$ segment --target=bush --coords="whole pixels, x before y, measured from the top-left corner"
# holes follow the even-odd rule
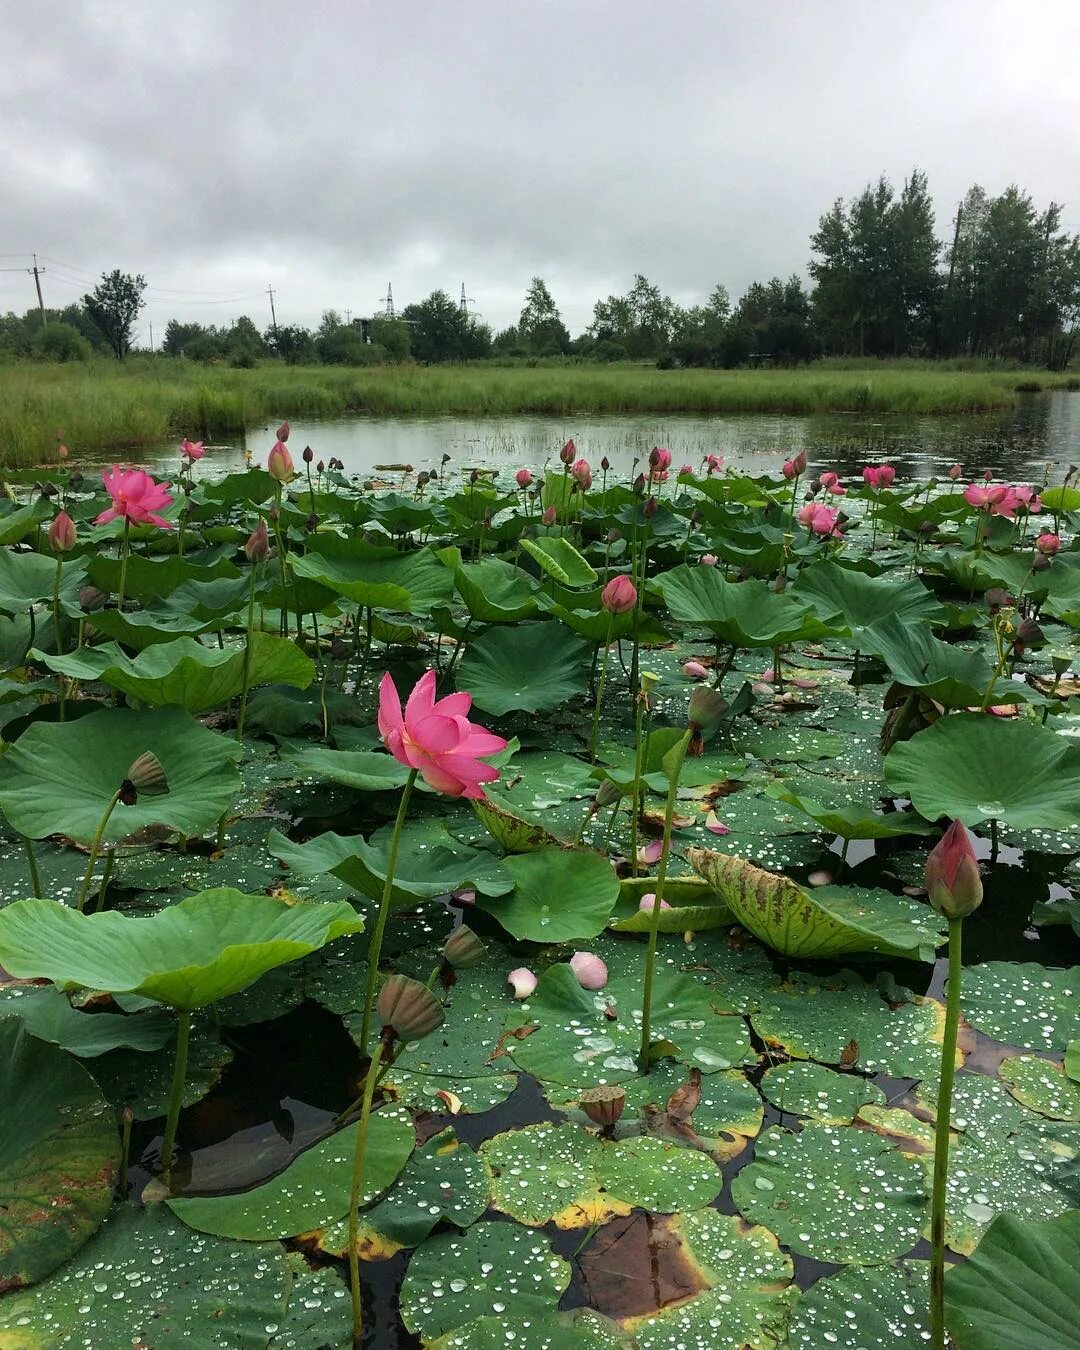
[[[39,329],[35,334],[31,345],[32,355],[38,360],[60,362],[84,361],[89,359],[92,353],[91,345],[73,326],[62,322],[55,322],[49,326]]]

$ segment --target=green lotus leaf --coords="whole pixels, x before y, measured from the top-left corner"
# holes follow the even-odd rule
[[[221,707],[243,691],[245,655],[244,647],[210,648],[187,636],[148,647],[131,659],[114,643],[80,650],[64,657],[37,652],[34,657],[56,672],[81,681],[98,680],[150,706],[175,705],[195,714]],[[293,641],[256,631],[251,638],[248,687],[271,683],[306,688],[315,677],[315,664]]]
[[[732,925],[735,921],[734,915],[705,879],[698,876],[671,877],[665,882],[663,899],[672,908],[661,909],[657,922],[658,932],[669,933],[699,932]],[[619,900],[609,926],[614,932],[650,932],[654,920],[653,912],[639,909],[642,896],[655,892],[656,879],[650,877],[624,878],[620,883]]]
[[[711,850],[689,849],[686,856],[692,867],[707,880],[731,910],[736,920],[768,946],[786,955],[812,959],[870,953],[933,961],[936,947],[944,940],[942,920],[926,906],[881,890],[834,886],[806,889],[783,876],[757,868],[745,860]]]
[[[328,1346],[346,1347],[352,1332],[351,1302],[348,1287],[334,1267],[310,1267],[305,1253],[287,1251],[286,1258],[291,1279],[286,1314],[266,1344],[266,1350],[324,1350]]]
[[[169,1042],[161,1054],[148,1054],[143,1051],[121,1048],[97,1056],[87,1061],[87,1066],[106,1099],[118,1110],[127,1106],[136,1121],[148,1121],[165,1116],[169,1104],[175,1058],[176,1028],[174,1022]],[[209,1014],[195,1013],[192,1021],[182,1099],[182,1107],[194,1105],[208,1095],[219,1083],[233,1059],[233,1051],[221,1041],[215,1018]]]
[[[763,1074],[760,1085],[763,1095],[781,1112],[833,1124],[851,1124],[861,1109],[866,1104],[885,1105],[885,1093],[871,1081],[858,1074],[837,1072],[802,1060],[786,1064],[773,1066]]]
[[[630,1350],[632,1343],[614,1324],[591,1309],[580,1307],[539,1317],[530,1315],[528,1321],[514,1330],[513,1350]],[[428,1344],[429,1350],[506,1350],[507,1334],[506,1324],[495,1315],[477,1318],[456,1328]]]
[[[1080,966],[1054,971],[1035,962],[1026,963],[995,961],[967,967],[963,973],[962,1002],[965,1018],[981,1032],[1007,1044],[1046,1053],[1063,1053],[1080,1034]]]
[[[554,622],[539,622],[492,629],[469,645],[459,667],[457,679],[458,688],[471,693],[478,707],[497,716],[512,712],[533,712],[548,711],[585,692],[588,684],[588,666],[592,648],[583,639]]]
[[[950,709],[980,706],[991,681],[993,668],[981,653],[968,651],[937,639],[927,624],[910,624],[894,616],[877,623],[867,634],[863,650],[882,660],[897,683],[924,691],[928,697]],[[1025,688],[1013,681],[999,679],[994,687],[993,703],[1021,703],[1025,701]]]
[[[797,1135],[772,1126],[757,1141],[754,1161],[739,1171],[731,1186],[734,1203],[749,1222],[765,1224],[790,1250],[817,1260],[857,1265],[878,1264],[903,1254],[918,1241],[929,1214],[929,1193],[921,1163],[895,1149],[873,1133],[855,1128],[808,1122]]]
[[[704,1153],[680,1146],[673,1141],[649,1136],[638,1136],[604,1143],[597,1161],[597,1173],[605,1192],[632,1207],[659,1213],[684,1212],[710,1204],[715,1199],[723,1185],[723,1173]]]
[[[769,788],[767,795],[792,805],[815,821],[821,828],[848,840],[883,839],[914,835],[937,834],[936,826],[925,821],[913,811],[879,812],[869,806],[849,805],[831,806],[808,797],[801,796],[781,782]]]
[[[526,538],[521,539],[521,548],[536,561],[541,570],[560,584],[577,589],[592,586],[597,580],[597,573],[577,549],[565,537],[548,535],[536,539]]]
[[[653,578],[651,585],[661,596],[672,618],[680,622],[707,628],[719,638],[739,648],[771,647],[834,634],[839,629],[820,620],[806,603],[786,594],[776,594],[766,582],[754,580],[737,583],[727,582],[716,567],[683,565]]]
[[[120,611],[111,608],[95,612],[92,626],[99,632],[114,639],[125,647],[140,651],[158,644],[172,642],[182,636],[192,637],[219,632],[240,622],[240,613],[200,619],[186,613],[173,610],[164,603],[158,603],[137,611]]]
[[[110,817],[102,839],[114,843],[150,825],[160,824],[185,835],[197,835],[225,813],[241,783],[235,766],[243,751],[233,740],[206,729],[180,708],[136,712],[128,709],[104,709],[67,723],[32,724],[4,756],[0,785],[0,808],[15,830],[34,840],[58,833],[86,845],[93,839],[105,812],[136,759],[145,752],[154,752],[164,769],[169,791],[161,796],[142,796],[133,806],[118,805]]]
[[[241,572],[228,557],[212,563],[198,563],[177,554],[153,558],[130,552],[125,575],[125,595],[144,603],[161,601],[170,596],[183,584],[190,581],[204,582],[221,579],[239,579]],[[105,592],[117,593],[121,566],[119,558],[93,552],[88,559],[89,576],[93,585]]]
[[[1002,1079],[1007,1083],[1013,1096],[1026,1107],[1052,1119],[1080,1122],[1080,1085],[1068,1076],[1064,1068],[1051,1061],[1033,1055],[1021,1055],[1004,1059],[999,1070]]]
[[[361,791],[387,791],[400,789],[408,778],[409,770],[390,755],[375,751],[358,750],[354,751],[336,750],[320,746],[310,746],[299,751],[291,760],[299,773],[334,782]]]
[[[930,821],[946,815],[973,826],[987,820],[998,820],[1017,828],[1074,830],[1080,815],[1080,747],[1049,729],[1031,722],[1004,720],[979,714],[958,714],[946,717],[891,749],[884,762],[886,780],[893,789],[908,796],[917,810]]]
[[[436,1224],[444,1220],[461,1229],[469,1228],[487,1209],[489,1198],[488,1174],[480,1158],[468,1144],[459,1143],[452,1129],[444,1129],[416,1149],[392,1188],[365,1213],[364,1220],[368,1227],[400,1247],[415,1247],[425,1239]]]
[[[948,1270],[945,1282],[946,1324],[957,1350],[1076,1350],[1080,1345],[1080,1326],[1076,1314],[1076,1274],[1080,1266],[1080,1210],[1073,1210],[1045,1222],[1030,1222],[1006,1214],[996,1218],[969,1260]]]
[[[924,1345],[929,1339],[929,1299],[928,1262],[920,1261],[876,1266],[853,1266],[826,1278],[817,1279],[795,1304],[789,1335],[790,1344],[804,1350],[861,1350],[865,1347]]]
[[[528,574],[500,559],[485,558],[476,563],[458,564],[454,569],[455,584],[473,620],[483,623],[513,623],[534,616],[537,607],[534,583]]]
[[[0,1233],[0,1290],[6,1291],[39,1281],[71,1256],[92,1236],[112,1203],[113,1179],[120,1153],[115,1118],[86,1069],[64,1051],[35,1039],[17,1018],[4,1017],[0,1019],[0,1068],[5,1089],[0,1097],[0,1136],[4,1140],[0,1166],[0,1209],[4,1215]]]
[[[73,1007],[64,994],[50,986],[0,985],[0,1015],[20,1017],[27,1031],[39,1040],[51,1043],[79,1057],[91,1058],[124,1047],[139,1051],[153,1051],[161,1048],[172,1038],[173,1028],[169,1017],[161,1009],[152,1009],[133,1015],[96,1011],[91,1014]]]
[[[1064,1070],[1069,1079],[1075,1083],[1080,1083],[1080,1037],[1070,1042],[1066,1048],[1064,1062]]]
[[[530,1229],[502,1223],[485,1222],[475,1224],[463,1235],[452,1233],[435,1235],[419,1247],[411,1259],[400,1292],[401,1315],[405,1325],[427,1345],[439,1337],[481,1316],[496,1318],[504,1330],[516,1332],[521,1323],[554,1311],[570,1280],[571,1265],[552,1250],[546,1237]]]
[[[144,1208],[122,1204],[107,1217],[99,1232],[74,1260],[37,1288],[0,1299],[0,1343],[14,1350],[74,1350],[78,1347],[152,1346],[159,1350],[194,1344],[220,1350],[267,1350],[267,1325],[278,1327],[290,1285],[284,1250],[277,1244],[250,1244],[194,1236],[161,1205]]]
[[[494,916],[506,931],[519,940],[558,942],[587,939],[604,930],[619,893],[618,880],[609,861],[592,851],[546,846],[536,851],[507,857],[504,864],[514,883],[513,892],[495,899],[482,897],[477,904]]]
[[[839,618],[847,628],[850,642],[859,650],[868,651],[863,639],[884,620],[893,619],[909,628],[944,621],[944,609],[929,590],[919,580],[869,576],[861,571],[830,560],[821,560],[801,572],[790,594],[809,603],[821,620],[834,625]]]
[[[16,543],[37,532],[39,525],[49,518],[52,512],[48,502],[39,496],[32,504],[23,506],[12,506],[6,499],[0,509],[0,548]]]
[[[499,846],[507,853],[522,853],[535,851],[548,846],[558,846],[565,842],[539,824],[495,801],[490,796],[482,800],[472,800],[471,804],[480,820]]]
[[[317,581],[335,593],[362,606],[386,608],[397,612],[426,615],[436,606],[450,601],[454,587],[453,577],[429,548],[405,554],[393,548],[371,545],[359,539],[340,540],[330,535],[319,536],[319,550],[292,557],[291,568],[296,575]]]
[[[31,553],[18,553],[4,549],[0,554],[0,611],[11,614],[27,610],[31,605],[46,602],[51,605],[57,576],[57,560],[45,554]],[[86,582],[86,566],[82,558],[60,563],[60,601],[67,613],[81,613],[78,598],[79,590]]]
[[[242,1193],[215,1196],[171,1198],[165,1202],[189,1228],[223,1237],[255,1241],[296,1236],[324,1226],[348,1213],[358,1125],[354,1123],[300,1153],[284,1170],[270,1180]],[[370,1117],[364,1157],[364,1177],[360,1205],[369,1205],[397,1179],[414,1149],[415,1135],[410,1119],[399,1111],[379,1110]]]
[[[191,896],[148,918],[131,918],[116,911],[81,913],[45,899],[19,900],[0,911],[0,964],[17,978],[49,979],[60,988],[78,988],[138,994],[186,1011],[205,1006],[240,991],[269,970],[317,950],[340,935],[359,932],[364,924],[348,903],[292,904],[271,896],[251,896],[223,888]]]

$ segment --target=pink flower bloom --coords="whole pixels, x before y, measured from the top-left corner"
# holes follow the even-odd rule
[[[708,669],[699,662],[692,660],[685,661],[681,668],[683,674],[689,678],[697,680],[702,680],[707,678],[709,673]]]
[[[785,478],[790,480],[801,476],[806,470],[807,462],[805,453],[801,452],[792,459],[785,462],[782,468],[782,473]]]
[[[958,480],[962,475],[962,466],[958,463],[954,463],[948,471],[948,477],[954,481]]]
[[[639,911],[644,912],[652,912],[656,905],[656,897],[655,893],[644,893],[639,902]],[[660,911],[670,910],[672,907],[666,900],[660,900]]]
[[[174,499],[167,491],[169,484],[158,484],[143,470],[123,470],[114,465],[111,473],[103,472],[103,484],[112,500],[112,506],[97,516],[93,524],[105,524],[124,517],[133,524],[150,524],[167,529],[173,528],[172,523],[156,513],[171,504]]]
[[[190,461],[194,461],[202,459],[205,454],[203,442],[193,442],[185,437],[180,444],[181,456],[186,458]]]
[[[669,475],[668,470],[650,469],[649,481],[653,483],[662,483],[668,481]]]
[[[691,464],[687,463],[680,468],[679,473],[681,475],[693,475],[693,467]]]
[[[1030,513],[1037,513],[1042,511],[1041,499],[1033,487],[1026,485],[1010,488],[1015,508],[1025,510]]]
[[[1048,532],[1039,535],[1035,542],[1035,546],[1038,552],[1046,556],[1051,556],[1057,553],[1061,546],[1061,541],[1059,535]]]
[[[268,530],[265,520],[260,518],[259,522],[248,538],[244,545],[244,551],[248,561],[254,564],[264,562],[269,556],[270,548]]]
[[[658,447],[654,447],[651,451],[649,457],[649,465],[651,470],[668,470],[672,462],[672,456],[670,450]]]
[[[823,472],[820,476],[820,483],[823,489],[828,493],[835,496],[841,496],[846,495],[846,489],[839,482],[838,475],[833,471]]]
[[[714,566],[718,565],[718,560],[717,555],[711,554],[702,555],[699,559],[699,565]]]
[[[925,869],[925,881],[930,900],[934,909],[950,918],[963,918],[973,912],[982,902],[983,889],[976,858],[969,834],[961,821],[955,819],[928,857]]]
[[[971,484],[964,491],[963,495],[965,500],[969,505],[981,510],[989,510],[1005,501],[1007,495],[1010,490],[1004,485],[994,485],[994,486]]]
[[[637,600],[637,592],[633,583],[627,575],[621,574],[608,581],[601,593],[601,603],[604,609],[614,615],[627,613],[636,607]]]
[[[889,465],[867,466],[862,470],[862,476],[867,485],[875,489],[890,487],[895,478],[895,469]]]
[[[289,482],[295,475],[295,469],[291,455],[283,440],[278,440],[272,448],[268,456],[267,471],[278,482],[284,484]]]
[[[515,479],[519,488],[524,489],[528,488],[532,482],[532,476],[530,471],[526,468],[522,468],[516,472]]]
[[[400,763],[418,771],[430,787],[451,796],[481,799],[486,797],[480,784],[498,779],[499,771],[481,760],[504,749],[507,743],[504,739],[467,720],[473,698],[468,693],[459,692],[435,701],[436,673],[430,669],[420,679],[410,694],[403,713],[397,689],[390,674],[384,674],[379,691],[378,729],[387,748]]]
[[[511,987],[514,999],[519,1000],[527,999],[534,991],[537,985],[537,976],[527,968],[522,967],[510,972],[507,977],[507,982]]]
[[[555,524],[556,520],[556,508],[552,505],[545,509],[541,517],[541,523],[546,526],[551,526]]]
[[[715,472],[719,472],[723,466],[725,461],[725,457],[714,453],[711,453],[706,456],[705,461],[710,476]]]
[[[571,469],[571,476],[582,490],[588,490],[592,482],[591,467],[585,459],[581,458],[574,462]]]
[[[818,503],[809,503],[798,511],[797,520],[806,526],[811,533],[823,536],[843,537],[837,526],[839,512],[838,508],[829,507]]]
[[[569,439],[560,452],[560,459],[563,464],[567,466],[572,464],[576,455],[576,447],[573,439]]]
[[[49,545],[52,551],[60,553],[69,551],[74,548],[77,541],[77,532],[75,524],[66,511],[61,511],[56,516],[50,526],[48,533]]]
[[[603,960],[597,956],[582,951],[574,952],[569,964],[580,986],[584,989],[592,991],[601,989],[608,983],[608,970]]]

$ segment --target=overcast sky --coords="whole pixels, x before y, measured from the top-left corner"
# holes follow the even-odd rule
[[[545,277],[573,333],[587,324],[596,296],[625,291],[639,270],[684,304],[703,298],[718,280],[737,297],[750,281],[806,269],[809,233],[836,195],[849,197],[882,171],[898,184],[914,164],[927,171],[945,236],[958,199],[973,180],[996,192],[1017,181],[1040,201],[1066,202],[1065,222],[1080,228],[1080,4],[1075,0],[430,0],[184,0],[0,0],[0,268],[20,268],[41,254],[47,304],[76,300],[105,268],[144,273],[150,285],[147,316],[160,335],[169,316],[219,323],[249,312],[262,327],[270,321],[266,286],[275,286],[278,321],[314,324],[326,306],[365,315],[378,310],[389,280],[399,307],[440,287],[457,297],[462,284],[495,329],[515,320],[531,275]],[[34,299],[30,276],[0,270],[0,310],[22,310]]]

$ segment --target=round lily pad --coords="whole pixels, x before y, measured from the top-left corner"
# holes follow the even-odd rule
[[[761,1090],[767,1099],[782,1112],[834,1124],[850,1124],[863,1106],[870,1103],[884,1105],[886,1096],[875,1084],[858,1074],[837,1072],[802,1060],[769,1068],[761,1078]]]
[[[481,1146],[480,1153],[489,1174],[493,1205],[521,1223],[538,1226],[551,1222],[565,1229],[606,1222],[612,1215],[629,1213],[629,1206],[614,1196],[602,1196],[599,1172],[603,1145],[592,1133],[570,1123],[558,1126],[542,1123],[496,1135]]]
[[[452,1128],[440,1132],[415,1151],[395,1184],[364,1216],[367,1226],[400,1247],[413,1247],[423,1241],[437,1223],[445,1220],[464,1230],[484,1214],[488,1204],[489,1180],[483,1162],[471,1147],[458,1141]]]
[[[153,1346],[157,1350],[194,1344],[212,1350],[261,1350],[280,1325],[290,1282],[283,1249],[277,1245],[238,1243],[191,1232],[160,1205],[141,1210],[124,1204],[109,1215],[99,1232],[77,1257],[36,1288],[0,1299],[0,1336],[4,1343],[27,1350],[81,1350],[85,1347]]]
[[[1052,1119],[1076,1122],[1080,1120],[1080,1085],[1067,1076],[1064,1069],[1054,1062],[1030,1055],[1021,1055],[1003,1060],[999,1072],[1014,1097],[1026,1107]]]
[[[851,1267],[834,1276],[817,1280],[795,1305],[789,1332],[791,1350],[895,1350],[899,1346],[917,1346],[929,1340],[929,1290],[927,1262],[904,1262],[894,1265]]]
[[[1063,1052],[1071,1041],[1080,1035],[1080,968],[1052,970],[1035,963],[1016,963],[997,961],[969,967],[964,970],[961,1003],[965,1018],[986,1035],[1015,1046],[1046,1052]]]
[[[464,1234],[439,1234],[428,1239],[413,1255],[400,1291],[401,1316],[407,1328],[427,1343],[480,1317],[494,1317],[505,1331],[515,1331],[522,1322],[554,1311],[570,1279],[571,1265],[553,1252],[546,1238],[533,1230],[508,1223],[477,1223]]]
[[[598,1177],[607,1193],[633,1207],[664,1213],[689,1210],[707,1205],[718,1195],[723,1185],[723,1175],[714,1162],[704,1154],[659,1138],[643,1136],[604,1144],[598,1161]]]
[[[863,1265],[881,1263],[903,1254],[918,1241],[928,1216],[928,1186],[920,1163],[896,1150],[872,1133],[853,1128],[809,1122],[798,1135],[772,1126],[756,1141],[755,1161],[741,1170],[731,1186],[735,1203],[748,1220],[768,1226],[792,1250],[819,1260]]]
[[[513,712],[535,713],[554,709],[585,690],[588,682],[588,661],[592,649],[590,644],[561,624],[550,621],[490,629],[469,646],[458,670],[457,687],[472,694],[477,707],[498,716]]]
[[[512,1350],[627,1350],[628,1341],[611,1322],[586,1307],[529,1319],[513,1330]],[[507,1350],[508,1334],[504,1323],[498,1317],[483,1317],[463,1325],[430,1343],[430,1350]]]
[[[798,1291],[791,1283],[792,1261],[779,1250],[775,1236],[762,1227],[748,1227],[737,1217],[704,1208],[680,1216],[672,1222],[672,1230],[706,1288],[692,1298],[652,1316],[629,1318],[623,1321],[640,1350],[725,1350],[767,1350],[785,1343],[786,1326]]]
[[[0,1018],[0,1080],[5,1086],[0,1098],[0,1213],[0,1291],[35,1283],[73,1255],[93,1234],[111,1205],[114,1173],[119,1161],[119,1142],[115,1118],[88,1072],[66,1052],[32,1037],[17,1018]]]
[[[546,846],[535,851],[507,857],[504,864],[516,883],[511,894],[494,899],[481,897],[477,903],[493,916],[514,938],[548,943],[588,939],[603,931],[619,894],[619,882],[609,861],[594,852]]]

